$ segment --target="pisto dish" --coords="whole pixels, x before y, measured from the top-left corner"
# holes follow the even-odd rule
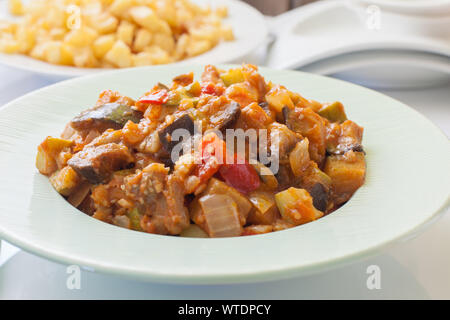
[[[0,21],[0,52],[11,54],[23,54],[53,64],[89,68],[123,68],[137,66],[165,64],[196,56],[210,50],[222,41],[234,40],[232,28],[222,22],[227,15],[227,10],[224,6],[213,10],[208,7],[201,7],[187,0],[158,0],[150,1],[128,0],[34,0],[25,5],[19,0],[9,0],[10,13],[21,17],[17,22]]]
[[[316,220],[344,205],[364,182],[366,167],[362,142],[363,128],[347,118],[341,102],[323,103],[307,99],[281,85],[265,81],[253,64],[223,71],[208,64],[198,82],[192,73],[179,75],[169,84],[158,83],[141,97],[136,100],[110,90],[103,91],[95,105],[77,116],[67,125],[60,138],[48,137],[38,146],[36,165],[41,173],[48,176],[52,186],[75,207],[96,219],[119,226],[148,233],[197,237],[225,237],[261,234],[286,229]]]

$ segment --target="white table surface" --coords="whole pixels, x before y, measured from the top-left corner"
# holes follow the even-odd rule
[[[450,299],[450,219],[450,215],[446,214],[416,237],[399,243],[371,258],[320,274],[280,281],[252,284],[201,286],[186,286],[144,283],[86,271],[81,272],[81,290],[69,290],[66,285],[67,277],[66,266],[55,263],[20,250],[3,241],[0,253],[0,299],[187,299],[368,299],[390,298],[411,299]],[[383,91],[387,94],[415,108],[430,119],[450,137],[450,83],[437,88],[409,91]],[[0,105],[33,90],[52,83],[35,75],[0,66]],[[368,277],[367,268],[371,265],[378,265],[381,271],[381,290],[368,290],[366,283]]]

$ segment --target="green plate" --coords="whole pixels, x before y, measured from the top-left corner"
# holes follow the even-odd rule
[[[365,127],[363,143],[367,154],[367,173],[366,182],[346,205],[320,220],[288,230],[257,236],[215,239],[196,239],[154,235],[127,230],[95,220],[72,207],[53,190],[47,178],[38,173],[34,165],[37,145],[48,135],[58,135],[72,117],[95,102],[98,95],[103,89],[112,89],[137,98],[157,82],[168,82],[176,75],[192,71],[198,76],[203,68],[199,66],[164,66],[115,71],[62,82],[31,93],[6,105],[0,112],[0,237],[30,252],[62,263],[86,266],[96,271],[160,282],[200,284],[263,281],[316,272],[368,256],[389,244],[421,229],[449,205],[450,181],[450,143],[443,133],[419,113],[397,101],[373,91],[341,81],[299,72],[261,69],[265,78],[284,85],[306,97],[321,101],[343,101],[348,117]]]

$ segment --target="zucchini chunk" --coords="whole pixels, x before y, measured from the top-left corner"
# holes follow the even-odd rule
[[[344,110],[344,107],[341,102],[336,101],[336,102],[329,104],[323,106],[318,112],[319,115],[327,119],[331,122],[336,122],[341,123],[347,120],[347,117]]]
[[[276,194],[275,199],[279,210],[284,220],[285,220],[295,225],[300,225],[317,219],[323,216],[323,213],[315,208],[313,205],[313,200],[309,193],[304,189],[300,189],[292,187]]]

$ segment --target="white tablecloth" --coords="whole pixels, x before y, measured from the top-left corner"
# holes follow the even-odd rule
[[[0,299],[106,299],[110,298],[123,299],[305,299],[323,298],[338,299],[392,298],[415,299],[427,298],[438,299],[450,299],[450,219],[448,213],[415,238],[399,243],[369,259],[327,272],[311,276],[264,283],[214,286],[184,286],[144,283],[122,279],[112,276],[82,271],[81,278],[81,290],[68,290],[66,284],[68,275],[64,266],[19,250],[3,241],[0,256]],[[409,91],[387,91],[383,92],[413,107],[430,119],[450,137],[450,84],[437,88]],[[0,105],[33,90],[52,83],[52,81],[21,71],[0,67]],[[378,265],[381,271],[381,289],[369,290],[367,286],[367,268],[372,265]]]

